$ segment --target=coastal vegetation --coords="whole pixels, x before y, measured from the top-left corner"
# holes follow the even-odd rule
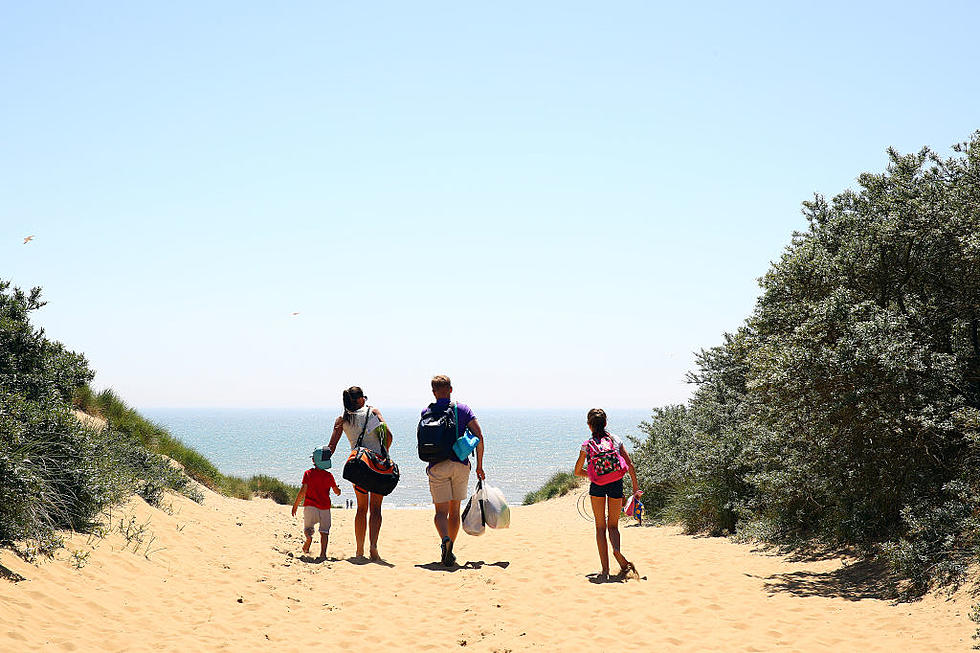
[[[268,497],[281,504],[291,504],[300,488],[266,475],[256,475],[246,478],[223,474],[204,456],[175,437],[162,427],[146,419],[137,411],[129,406],[109,388],[95,394],[87,384],[77,389],[73,398],[73,405],[87,414],[104,419],[112,429],[126,434],[141,443],[146,449],[175,461],[189,477],[210,489],[235,498],[249,499],[255,496]]]
[[[545,483],[539,490],[527,493],[524,498],[523,505],[530,505],[542,501],[565,495],[570,491],[578,487],[580,484],[581,479],[568,472],[557,472],[549,479]]]
[[[84,357],[45,337],[44,331],[31,325],[30,314],[44,305],[39,287],[27,293],[0,280],[0,545],[23,541],[27,550],[46,553],[61,545],[57,530],[93,531],[103,510],[134,494],[159,507],[166,491],[180,492],[199,502],[204,496],[191,479],[227,495],[247,498],[258,492],[282,503],[291,502],[297,489],[262,475],[247,480],[223,475],[204,457],[144,418],[108,390],[95,395],[87,385],[95,375]],[[106,420],[105,427],[75,418],[75,406]]]
[[[914,592],[962,583],[980,548],[980,132],[976,133],[947,159],[927,149],[904,155],[890,149],[885,172],[861,174],[856,187],[828,200],[819,195],[802,205],[810,228],[796,235],[760,281],[761,294],[750,317],[733,333],[724,334],[720,345],[699,352],[689,380],[696,388],[687,404],[659,407],[641,427],[646,436],[634,439],[634,457],[646,507],[655,515],[682,524],[690,533],[733,534],[774,543],[848,546],[890,566]]]

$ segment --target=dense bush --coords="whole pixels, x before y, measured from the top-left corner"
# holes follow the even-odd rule
[[[43,331],[30,326],[29,313],[42,307],[39,288],[27,294],[0,281],[0,542],[30,540],[44,549],[58,542],[54,532],[60,528],[87,530],[101,509],[131,493],[139,493],[150,502],[158,502],[164,488],[182,489],[188,479],[171,467],[164,459],[141,448],[121,433],[88,428],[77,422],[71,411],[71,397],[93,377],[84,358],[45,338]]]
[[[642,426],[647,438],[637,444],[635,458],[647,505],[695,530],[718,533],[747,528],[775,539],[816,537],[825,541],[862,545],[867,551],[883,554],[921,590],[933,581],[956,582],[980,542],[980,211],[980,131],[946,160],[925,149],[909,156],[889,151],[890,163],[885,173],[860,175],[857,191],[846,191],[829,201],[819,196],[803,205],[810,229],[798,235],[761,281],[762,293],[746,324],[720,346],[701,353],[692,380],[698,387],[687,405],[659,409]]]
[[[93,376],[83,356],[66,350],[61,344],[46,339],[43,330],[30,326],[29,314],[43,306],[38,288],[27,294],[0,281],[0,542],[27,541],[32,550],[47,551],[58,544],[57,529],[89,530],[102,509],[134,493],[157,506],[167,489],[180,491],[196,496],[187,476],[162,456],[147,449],[133,430],[112,428],[100,429],[81,424],[71,411],[73,396],[86,405],[95,402],[86,384]]]
[[[39,288],[26,293],[0,281],[0,543],[27,540],[31,549],[45,551],[58,545],[57,529],[88,530],[102,509],[135,493],[154,506],[159,504],[167,490],[179,491],[200,502],[204,497],[187,475],[209,487],[236,497],[267,496],[280,503],[291,503],[298,489],[266,476],[255,476],[248,480],[222,475],[212,463],[125,404],[110,390],[95,394],[87,384],[94,376],[83,357],[46,338],[43,331],[30,326],[30,313],[44,306]],[[72,411],[73,407],[107,420],[105,429],[79,423]]]

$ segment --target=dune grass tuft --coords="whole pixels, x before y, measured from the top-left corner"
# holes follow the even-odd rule
[[[94,395],[86,384],[76,392],[74,405],[81,410],[107,420],[109,429],[124,433],[136,439],[148,450],[167,457],[179,463],[185,473],[191,478],[212,490],[233,498],[250,499],[254,496],[267,497],[280,504],[288,504],[294,500],[299,488],[267,475],[257,475],[247,479],[223,474],[202,454],[183,443],[162,427],[146,419],[122,400],[110,388]]]
[[[557,472],[538,490],[527,494],[524,498],[523,505],[527,505],[561,496],[563,496],[580,485],[581,479],[568,472]]]

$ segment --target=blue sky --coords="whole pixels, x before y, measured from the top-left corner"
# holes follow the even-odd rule
[[[927,145],[942,152],[980,128],[979,44],[970,35],[980,16],[976,3],[687,3],[187,3],[2,3],[0,25],[0,276],[22,287],[42,286],[49,304],[35,316],[50,336],[89,356],[99,387],[110,386],[136,406],[338,406],[341,388],[357,382],[379,406],[410,406],[428,401],[427,379],[436,372],[451,374],[459,397],[477,406],[646,408],[687,398],[684,376],[695,350],[716,344],[752,310],[758,279],[804,222],[800,201],[850,188],[860,172],[883,169],[888,145],[907,152]]]

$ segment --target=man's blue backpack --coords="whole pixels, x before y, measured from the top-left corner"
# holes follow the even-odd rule
[[[453,446],[458,437],[457,428],[458,418],[456,412],[456,405],[454,401],[449,406],[443,407],[436,404],[431,404],[420,420],[417,431],[418,449],[419,458],[423,461],[430,463],[435,463],[450,459],[456,459]]]

